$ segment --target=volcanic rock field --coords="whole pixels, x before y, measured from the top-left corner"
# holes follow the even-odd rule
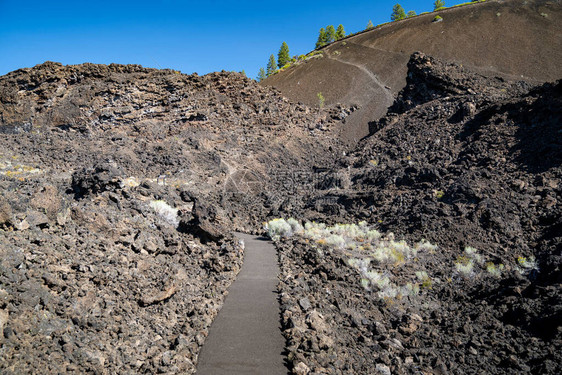
[[[130,65],[67,65],[49,62],[0,76],[0,374],[195,374],[198,355],[244,261],[244,242],[235,237],[236,232],[270,236],[276,248],[279,267],[277,294],[287,374],[562,374],[562,81],[501,75],[416,51],[400,69],[404,86],[391,92],[392,105],[361,124],[369,133],[359,138],[345,136],[346,126],[365,118],[366,108],[344,100],[319,108],[282,95],[280,90],[233,72],[218,72],[202,76]]]

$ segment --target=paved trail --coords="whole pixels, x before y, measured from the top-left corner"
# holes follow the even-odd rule
[[[243,266],[236,280],[231,286],[223,307],[215,319],[199,356],[197,371],[197,375],[236,375],[240,374],[271,375],[286,375],[288,371],[284,364],[284,339],[281,334],[279,319],[280,311],[276,292],[278,269],[276,250],[271,243],[250,235],[238,234],[237,236],[245,242],[245,253]]]

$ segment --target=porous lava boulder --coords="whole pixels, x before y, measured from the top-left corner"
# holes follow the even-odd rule
[[[193,205],[192,216],[191,220],[187,221],[181,221],[179,226],[183,229],[194,233],[200,237],[202,241],[218,241],[224,238],[228,231],[226,224],[226,218],[224,212],[218,207],[203,199],[198,199],[196,198]]]
[[[103,163],[91,168],[84,168],[72,174],[72,189],[77,197],[82,197],[88,194],[95,194],[107,191],[113,191],[121,186],[121,181],[125,173],[118,166],[107,163]]]

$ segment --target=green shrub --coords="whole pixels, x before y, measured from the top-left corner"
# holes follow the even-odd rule
[[[433,20],[433,22],[440,22],[444,19],[439,15],[436,15]]]
[[[517,259],[518,267],[516,267],[516,271],[520,273],[521,274],[526,274],[534,270],[538,270],[538,265],[535,258],[532,256],[528,258],[527,257],[519,256]]]
[[[463,275],[465,276],[469,276],[473,275],[474,264],[473,260],[466,256],[462,256],[458,257],[455,263],[455,268],[458,273]]]
[[[323,51],[316,50],[309,53],[310,54],[305,55],[304,60],[307,60],[311,58],[322,57],[323,57]]]
[[[476,263],[481,264],[483,263],[483,257],[479,254],[477,249],[469,246],[465,248],[465,252],[469,258],[475,261]]]
[[[421,283],[421,288],[426,289],[431,289],[433,284],[432,280],[431,279],[425,271],[417,271],[419,272],[415,272],[415,274],[417,278]]]
[[[325,99],[322,93],[320,91],[318,94],[317,92],[317,96],[319,101],[319,107],[322,109],[323,108],[325,103]]]
[[[476,3],[480,3],[486,1],[484,0],[474,0],[476,1],[467,2],[459,4],[452,6],[453,7],[458,7],[472,4]]]
[[[486,265],[486,269],[489,274],[494,277],[500,277],[505,268],[503,264],[501,264],[498,266],[491,262],[488,262]]]
[[[438,10],[444,8],[445,6],[445,1],[443,0],[436,0],[434,3],[434,10]]]

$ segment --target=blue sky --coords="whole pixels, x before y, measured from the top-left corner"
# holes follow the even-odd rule
[[[260,67],[265,66],[271,53],[276,55],[282,42],[288,42],[291,55],[304,54],[313,49],[320,28],[330,24],[343,24],[348,33],[363,30],[370,19],[376,25],[390,20],[391,10],[396,1],[335,1],[327,0],[315,2],[286,0],[277,2],[257,1],[179,1],[175,0],[133,1],[52,1],[0,0],[0,75],[24,67],[30,67],[48,60],[69,64],[88,62],[108,64],[113,62],[125,64],[132,63],[148,67],[176,69],[188,74],[195,72],[202,74],[223,70],[244,71],[254,79]],[[407,10],[414,10],[418,13],[433,10],[433,0],[399,2]],[[448,6],[463,2],[446,1]]]

